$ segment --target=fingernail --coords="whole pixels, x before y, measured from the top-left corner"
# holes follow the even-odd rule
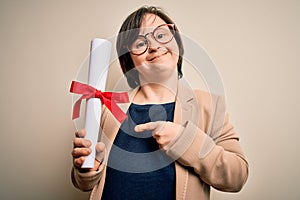
[[[138,125],[136,126],[135,126],[134,130],[136,131],[134,132],[139,132],[140,129]]]

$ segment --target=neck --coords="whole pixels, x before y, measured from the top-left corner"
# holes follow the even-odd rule
[[[178,81],[177,77],[177,73],[175,77],[171,77],[166,81],[162,83],[146,83],[142,81],[141,80],[141,85],[140,89],[137,93],[133,100],[134,103],[141,104],[160,104],[165,103],[174,102],[176,98]]]

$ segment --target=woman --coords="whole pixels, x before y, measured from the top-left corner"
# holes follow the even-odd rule
[[[80,168],[86,155],[91,154],[90,141],[83,138],[85,134],[84,130],[78,131],[74,140],[72,180],[75,186],[84,191],[93,190],[89,199],[200,199],[204,200],[210,198],[210,186],[223,191],[235,192],[240,190],[246,181],[248,174],[248,165],[240,146],[238,142],[239,138],[229,121],[228,116],[225,111],[225,103],[221,97],[197,90],[193,91],[187,87],[179,80],[182,76],[181,68],[183,51],[183,47],[178,30],[171,19],[160,10],[154,7],[142,7],[127,17],[120,30],[117,42],[117,48],[120,64],[130,86],[134,89],[130,93],[130,104],[127,109],[128,119],[124,121],[120,127],[110,112],[104,108],[101,120],[101,140],[96,147],[98,152],[94,169],[84,170]]]

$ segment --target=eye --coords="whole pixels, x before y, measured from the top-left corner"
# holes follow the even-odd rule
[[[157,37],[155,38],[159,39],[159,40],[164,38],[165,36],[165,34],[163,33],[161,33],[155,36]]]
[[[136,43],[135,44],[135,48],[142,48],[146,46],[146,42],[144,41],[140,41]]]
[[[133,42],[133,43],[131,47],[133,49],[142,49],[146,47],[147,45],[147,44],[146,40],[142,37],[138,38]]]
[[[154,36],[154,38],[159,42],[163,43],[167,42],[172,38],[172,34],[170,30],[167,26],[161,26],[163,27],[159,27],[156,31],[155,29]]]

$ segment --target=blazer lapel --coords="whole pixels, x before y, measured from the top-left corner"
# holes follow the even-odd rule
[[[198,122],[197,121],[197,120],[199,116],[199,108],[198,108],[196,99],[193,92],[192,88],[188,87],[185,82],[181,81],[180,81],[178,85],[178,89],[177,93],[176,102],[175,106],[174,123],[182,124],[182,125],[188,121]]]
[[[136,88],[128,92],[129,98],[129,102],[127,103],[118,104],[121,109],[124,113],[127,113],[128,110],[131,103],[132,103],[133,99],[138,91],[139,89],[139,87]]]

